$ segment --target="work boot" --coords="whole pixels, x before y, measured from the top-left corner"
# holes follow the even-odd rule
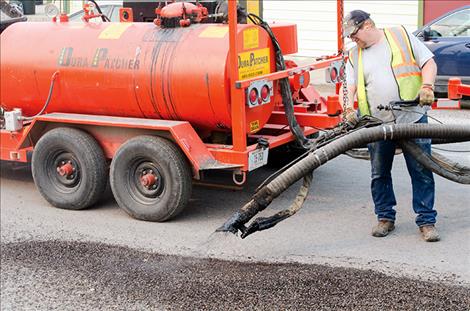
[[[395,229],[394,222],[387,220],[379,220],[377,225],[372,229],[372,236],[377,237],[384,237],[388,235],[389,233]]]
[[[419,229],[423,238],[426,242],[436,242],[440,240],[440,238],[439,234],[437,230],[433,224],[429,225],[426,225],[419,227]]]

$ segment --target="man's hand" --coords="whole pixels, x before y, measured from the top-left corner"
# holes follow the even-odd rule
[[[354,126],[359,122],[359,119],[356,112],[353,108],[349,107],[347,107],[345,111],[343,113],[343,119],[347,122]]]
[[[423,85],[421,88],[419,95],[419,103],[421,107],[426,106],[424,105],[431,106],[434,101],[434,92],[432,86],[428,85]]]

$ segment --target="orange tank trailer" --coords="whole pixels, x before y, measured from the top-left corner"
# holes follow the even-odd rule
[[[1,104],[6,109],[21,108],[25,116],[32,116],[40,111],[47,97],[52,74],[57,70],[61,73],[51,101],[45,112],[57,112],[188,121],[196,128],[214,130],[230,130],[232,123],[230,105],[230,80],[228,74],[228,25],[196,24],[188,28],[162,29],[151,23],[46,23],[17,23],[6,29],[1,38]],[[237,34],[238,43],[243,49],[243,34],[251,28],[259,35],[258,41],[244,49],[249,53],[255,51],[254,57],[241,60],[240,67],[249,66],[249,62],[259,62],[260,74],[273,72],[275,66],[272,45],[267,34],[256,29],[255,25],[240,25]],[[261,128],[267,123],[275,103],[281,101],[275,88],[276,97],[271,103],[246,110],[246,133],[254,132],[249,124],[256,120]]]
[[[246,180],[247,173],[266,164],[270,150],[292,143],[296,139],[288,128],[279,87],[279,79],[288,78],[292,89],[295,116],[305,135],[315,134],[319,128],[331,128],[339,122],[341,109],[336,95],[324,99],[309,83],[309,71],[328,68],[342,59],[340,54],[300,67],[289,60],[286,70],[276,71],[273,45],[266,31],[259,26],[248,24],[237,24],[236,2],[228,1],[228,24],[195,24],[184,17],[177,28],[160,28],[158,23],[68,23],[66,15],[47,23],[17,23],[6,29],[0,36],[1,59],[0,103],[2,110],[0,129],[0,160],[27,162],[31,153],[33,178],[43,197],[54,206],[69,209],[83,209],[97,203],[108,182],[120,207],[135,218],[152,221],[165,221],[177,215],[190,201],[192,180],[203,180],[206,171],[223,170],[232,172],[235,185],[242,185]],[[296,25],[276,24],[272,28],[285,54],[297,53]],[[177,6],[190,6],[181,2],[169,4],[175,11],[186,12]],[[89,11],[88,19],[101,16]],[[203,10],[193,6],[194,12]]]

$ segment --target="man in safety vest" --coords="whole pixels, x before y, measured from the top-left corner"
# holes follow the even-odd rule
[[[345,17],[343,28],[346,36],[357,44],[349,53],[349,59],[346,67],[348,103],[344,115],[349,122],[357,123],[357,114],[353,107],[354,99],[357,95],[360,115],[371,115],[385,122],[406,123],[427,123],[426,112],[434,100],[434,84],[437,68],[432,54],[422,42],[401,27],[378,29],[368,13],[360,10],[354,10]],[[371,161],[372,180],[371,187],[378,223],[372,230],[372,236],[383,237],[394,229],[396,201],[392,184],[391,169],[396,147],[394,141],[380,141],[368,145]],[[411,155],[404,153],[407,167],[412,181],[413,199],[413,209],[417,215],[416,222],[425,241],[432,242],[440,240],[439,235],[434,225],[437,213],[434,209],[434,200],[435,188],[432,172],[422,167]],[[419,97],[420,106],[403,108],[403,111],[392,111],[378,110],[377,106],[400,100],[412,100]],[[431,139],[418,139],[414,141],[427,153],[431,153]]]

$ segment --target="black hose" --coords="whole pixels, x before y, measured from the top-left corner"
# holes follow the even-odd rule
[[[303,179],[303,183],[294,201],[289,208],[281,211],[269,217],[259,217],[254,220],[249,226],[245,228],[241,227],[242,233],[241,238],[244,238],[251,234],[255,232],[265,230],[274,227],[278,223],[290,217],[296,213],[300,210],[308,194],[309,189],[312,181],[313,175],[312,177],[313,170],[310,174],[306,174]]]
[[[397,140],[419,138],[445,138],[449,137],[460,138],[470,141],[470,126],[459,125],[421,124],[398,124],[394,125],[384,125],[372,128],[363,129],[345,136],[319,149],[308,156],[302,161],[287,170],[285,176],[279,176],[266,186],[267,193],[276,197],[304,175],[313,169],[315,169],[330,160],[352,148],[376,141],[387,140]]]
[[[409,154],[413,157],[425,168],[445,178],[458,183],[465,184],[470,184],[470,167],[467,167],[453,161],[438,153],[433,150],[430,154],[425,153],[421,148],[412,141],[403,140],[398,142],[400,149],[396,149],[395,155],[402,153],[401,150]],[[363,160],[370,160],[370,155],[367,149],[361,148],[363,149],[351,149],[345,152],[345,154],[353,158]],[[459,142],[463,140],[461,139],[453,142]]]
[[[277,171],[272,174],[261,183],[256,190],[257,191],[272,180],[299,161],[306,157],[310,153],[323,146],[350,133],[352,131],[356,131],[365,128],[380,125],[384,123],[376,119],[369,116],[362,116],[359,120],[358,124],[353,128],[347,123],[341,123],[333,129],[323,130],[322,136],[310,140],[311,144],[311,148],[300,155],[295,159],[281,168]]]
[[[465,141],[465,140],[460,139],[452,137],[448,137],[450,138],[439,139],[435,138],[436,139],[432,139],[432,144],[444,144],[457,143]]]
[[[110,22],[110,20],[107,16],[103,14],[101,9],[97,2],[94,0],[87,0],[91,2],[95,5],[95,6],[99,14],[101,14],[101,18],[103,22]]]
[[[263,210],[278,196],[299,179],[325,163],[349,150],[372,142],[384,140],[402,140],[418,138],[434,138],[445,139],[450,137],[470,141],[470,126],[460,125],[420,124],[395,124],[393,125],[383,125],[370,128],[365,128],[349,134],[338,139],[323,147],[316,150],[281,174],[254,194],[253,199],[235,213],[224,225],[216,230],[219,231],[237,233],[254,215]]]
[[[423,151],[418,145],[411,141],[402,141],[404,140],[398,142],[404,152],[408,153],[414,157],[419,163],[427,169],[445,178],[461,184],[470,184],[470,168],[459,164],[452,161],[443,156],[438,153],[434,152],[430,155]]]
[[[297,142],[303,149],[307,150],[312,147],[312,142],[307,138],[305,136],[295,117],[292,94],[288,78],[284,78],[279,80],[281,91],[282,101],[290,129]],[[251,13],[246,15],[253,23],[263,28],[269,35],[273,44],[276,62],[276,70],[281,71],[286,70],[285,60],[279,43],[276,38],[269,25],[258,16]]]

